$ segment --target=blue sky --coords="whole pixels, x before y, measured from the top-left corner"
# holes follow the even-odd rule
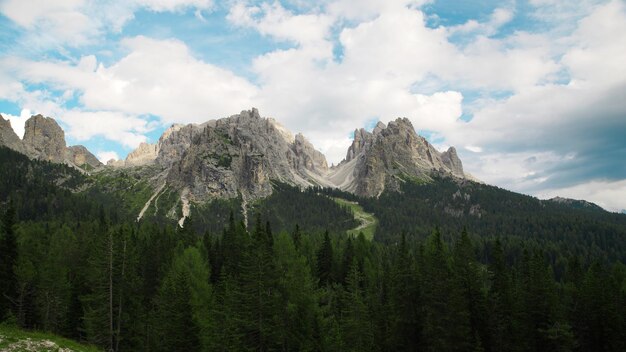
[[[541,197],[562,196],[588,199],[614,211],[626,208],[626,73],[626,38],[615,33],[626,33],[626,13],[624,1],[584,1],[538,0],[521,1],[377,0],[326,0],[315,2],[300,0],[267,1],[157,0],[101,1],[87,0],[0,0],[0,113],[10,119],[18,134],[29,115],[37,113],[55,117],[65,129],[68,144],[83,144],[104,160],[113,157],[123,158],[141,142],[154,142],[171,123],[199,123],[258,106],[262,115],[274,117],[293,132],[303,132],[333,163],[342,160],[354,129],[407,116],[418,130],[439,148],[456,145],[466,170],[488,183]]]

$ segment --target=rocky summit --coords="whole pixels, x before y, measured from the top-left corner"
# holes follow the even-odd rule
[[[349,148],[345,159],[328,173],[328,179],[339,188],[364,196],[379,196],[385,188],[398,189],[400,183],[409,178],[429,179],[433,173],[445,173],[460,178],[465,178],[461,161],[453,147],[442,153],[438,151],[424,138],[418,135],[408,118],[399,118],[386,125],[379,122],[371,133],[363,129],[355,130],[353,143]]]
[[[354,139],[341,163],[330,168],[324,155],[319,151],[300,133],[294,135],[272,118],[262,118],[258,110],[254,108],[229,117],[208,121],[202,124],[173,125],[164,132],[156,144],[142,143],[122,161],[111,160],[107,165],[114,168],[150,167],[151,172],[145,173],[154,187],[160,189],[166,185],[180,193],[183,203],[202,202],[216,198],[228,198],[259,199],[272,193],[274,180],[301,187],[316,186],[337,188],[363,196],[377,197],[386,189],[398,190],[401,183],[411,179],[429,180],[433,174],[447,174],[457,178],[467,178],[454,146],[443,152],[437,151],[426,139],[418,135],[408,118],[399,118],[386,125],[380,121],[370,133],[363,128],[354,130]],[[23,141],[16,136],[7,120],[0,119],[0,143],[34,158],[73,165],[84,170],[97,168],[102,165],[84,146],[66,147],[63,129],[52,118],[35,115],[26,122],[26,130]]]
[[[65,133],[53,118],[40,115],[34,115],[25,122],[25,129],[24,138],[20,139],[13,130],[9,121],[0,116],[0,146],[4,146],[24,154],[34,159],[38,159],[58,163],[65,163],[84,171],[102,166],[102,163],[85,147],[81,145],[66,147]]]
[[[5,120],[1,114],[0,116],[0,145],[5,146],[9,148],[19,152],[25,154],[24,146],[22,142],[13,129],[9,120]]]

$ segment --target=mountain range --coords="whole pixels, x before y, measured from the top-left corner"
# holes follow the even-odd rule
[[[133,168],[141,168],[148,171],[142,173],[142,177],[148,180],[154,190],[161,190],[167,185],[178,193],[182,204],[183,217],[188,216],[189,203],[202,203],[212,199],[230,199],[240,197],[246,202],[269,196],[272,192],[272,182],[279,182],[303,188],[310,187],[336,188],[362,197],[377,197],[385,190],[399,190],[401,184],[409,180],[430,181],[434,175],[447,175],[456,179],[472,179],[464,170],[454,146],[443,152],[437,151],[426,139],[418,135],[408,118],[399,118],[386,124],[379,122],[371,133],[362,128],[354,130],[354,138],[343,161],[329,168],[326,158],[301,133],[294,135],[274,119],[261,117],[258,110],[254,108],[229,117],[208,121],[202,124],[173,125],[165,131],[156,144],[143,143],[122,161],[112,160],[104,165],[82,145],[66,147],[64,132],[53,118],[35,115],[26,121],[24,138],[20,140],[11,127],[10,122],[0,116],[0,144],[36,159],[67,164],[84,172],[119,172]]]

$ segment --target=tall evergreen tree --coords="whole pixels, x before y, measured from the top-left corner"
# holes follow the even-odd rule
[[[190,247],[185,250],[175,259],[171,268],[165,277],[156,300],[157,311],[155,328],[158,338],[157,343],[153,348],[158,351],[189,351],[193,350],[200,351],[209,350],[211,342],[208,338],[213,328],[213,321],[210,313],[212,301],[211,287],[208,282],[210,273],[208,265],[196,247]]]
[[[263,226],[260,215],[257,215],[256,226],[250,244],[246,247],[242,257],[242,271],[240,275],[241,290],[240,303],[242,322],[242,330],[249,348],[259,351],[267,351],[277,348],[278,344],[277,330],[278,322],[278,305],[280,301],[279,291],[277,287],[278,275],[273,257],[272,244],[272,235],[268,226]]]
[[[453,279],[446,249],[441,237],[439,230],[435,230],[432,235],[428,238],[424,253],[424,266],[422,270],[422,281],[424,312],[424,323],[423,332],[425,336],[427,351],[466,351],[471,349],[473,338],[470,334],[469,311],[463,304],[463,299],[460,288]]]
[[[487,312],[486,299],[483,288],[484,287],[480,271],[480,264],[476,261],[473,247],[466,229],[464,229],[454,248],[453,257],[453,265],[454,279],[461,292],[462,303],[469,313],[470,330],[470,336],[474,337],[472,344],[474,350],[480,350],[487,339]]]
[[[359,270],[357,262],[353,261],[346,280],[346,286],[343,292],[341,305],[342,309],[340,323],[343,342],[342,350],[347,351],[373,351],[375,346],[372,319],[369,315],[368,309],[362,287],[362,274]]]
[[[510,272],[507,268],[505,261],[504,253],[499,237],[495,242],[492,257],[492,261],[489,267],[491,278],[491,285],[488,294],[489,322],[488,321],[490,342],[488,346],[490,351],[509,351],[513,350],[512,336],[515,336],[513,325],[511,282]]]
[[[327,230],[324,234],[323,242],[321,247],[317,253],[317,271],[320,285],[323,286],[330,284],[332,282],[333,264],[333,248],[331,240]]]
[[[421,326],[419,316],[420,307],[419,302],[420,299],[414,263],[409,251],[405,233],[403,232],[400,243],[397,249],[391,271],[389,295],[389,303],[391,312],[390,317],[390,328],[389,349],[396,351],[413,351],[417,349],[420,344],[420,336]]]
[[[17,294],[17,281],[14,269],[18,258],[16,238],[14,226],[15,222],[15,210],[11,203],[3,215],[0,230],[0,321],[5,318],[11,313]]]

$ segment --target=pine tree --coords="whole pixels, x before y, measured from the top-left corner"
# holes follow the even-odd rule
[[[322,245],[317,254],[317,270],[319,281],[320,286],[324,286],[329,284],[332,282],[333,260],[333,248],[328,231],[326,231],[324,235],[324,239]]]
[[[417,283],[417,279],[414,270],[414,264],[406,242],[406,234],[403,232],[400,243],[397,249],[391,270],[389,300],[391,313],[389,318],[391,335],[390,338],[390,349],[397,351],[413,351],[418,349],[421,326],[419,319],[419,293]]]
[[[274,256],[279,276],[278,287],[281,292],[281,316],[279,330],[282,349],[288,351],[315,351],[320,341],[316,341],[318,313],[318,295],[316,283],[306,259],[297,252],[291,237],[285,233],[281,233],[277,237],[274,247]]]
[[[486,318],[487,314],[486,299],[483,290],[483,284],[481,276],[479,263],[476,261],[472,244],[466,229],[464,229],[454,248],[453,259],[454,280],[461,291],[462,303],[469,313],[470,331],[471,336],[474,336],[473,343],[475,349],[481,350],[483,343],[487,338],[487,323]]]
[[[267,351],[277,347],[278,305],[280,301],[279,291],[277,287],[278,276],[273,258],[272,245],[272,235],[268,226],[263,226],[259,215],[257,215],[256,226],[250,244],[246,247],[242,257],[242,271],[240,275],[241,303],[242,330],[249,348],[259,351]]]
[[[156,301],[157,311],[155,327],[159,340],[154,349],[162,351],[197,351],[208,350],[211,343],[208,339],[212,330],[213,321],[210,313],[212,296],[209,284],[209,270],[208,265],[197,248],[193,247],[185,249],[174,261],[172,267],[165,277]]]
[[[440,231],[436,229],[428,239],[424,254],[424,266],[422,270],[422,280],[424,311],[424,332],[428,351],[467,351],[471,346],[474,337],[470,335],[469,312],[463,304],[463,299],[460,289],[453,279],[445,246],[442,241]]]
[[[495,243],[493,250],[493,257],[490,265],[491,285],[488,295],[489,321],[489,350],[494,351],[512,351],[511,337],[515,336],[512,319],[513,314],[512,309],[513,304],[512,299],[510,274],[506,266],[504,257],[504,253],[499,237]]]
[[[362,288],[362,276],[357,263],[353,261],[346,280],[346,286],[342,296],[342,307],[340,323],[343,342],[343,346],[342,350],[349,351],[372,351],[374,346],[374,337],[372,319],[369,314]]]
[[[3,215],[0,230],[0,320],[3,320],[12,311],[17,294],[17,280],[14,269],[18,259],[16,237],[14,229],[15,219],[15,209],[10,205]]]

